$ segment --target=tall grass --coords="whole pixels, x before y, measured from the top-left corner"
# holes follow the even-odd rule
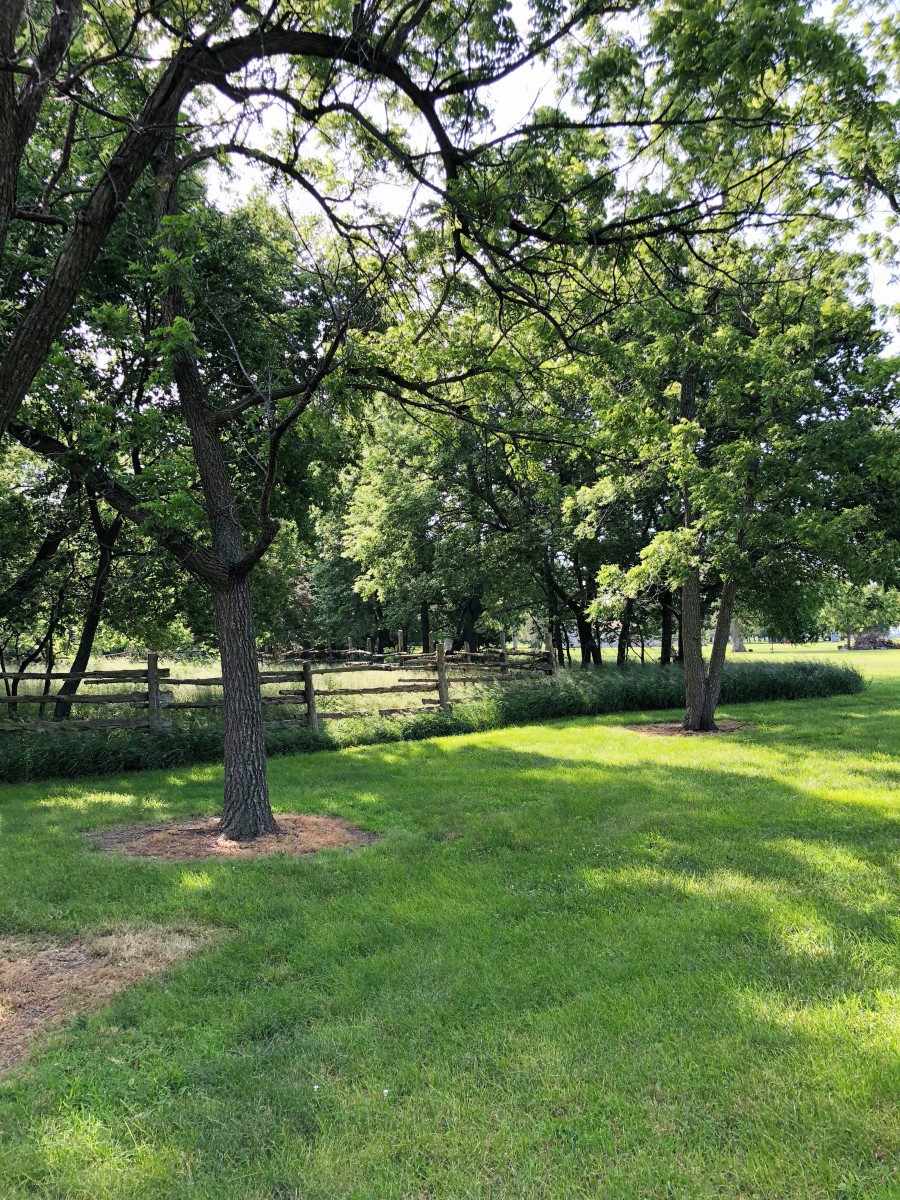
[[[454,703],[450,713],[434,709],[386,719],[361,710],[360,715],[319,728],[266,729],[267,754],[284,755],[466,733],[557,718],[680,708],[684,699],[684,682],[680,669],[649,666],[619,671],[564,672],[554,679],[481,686],[472,698]],[[222,723],[209,717],[184,715],[172,728],[160,733],[132,730],[58,732],[54,730],[0,735],[0,781],[9,783],[56,778],[72,778],[220,761],[222,750]],[[811,699],[860,693],[866,685],[855,667],[819,662],[757,662],[726,665],[720,702],[724,703]]]

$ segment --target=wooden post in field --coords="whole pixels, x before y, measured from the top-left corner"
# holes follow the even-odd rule
[[[555,676],[558,671],[558,664],[555,651],[553,644],[552,633],[548,630],[545,639],[545,648],[550,666],[551,674]]]
[[[500,658],[502,662],[507,662],[507,630],[504,628],[501,633],[501,649]]]
[[[436,665],[439,699],[440,707],[445,711],[450,712],[449,693],[445,657],[445,649],[443,643],[441,642],[436,645]]]
[[[401,656],[404,652],[404,638],[403,629],[401,628],[397,630],[397,651]]]
[[[311,662],[306,659],[303,664],[303,673],[305,700],[307,708],[309,729],[318,729],[318,720]]]
[[[371,656],[372,650],[372,640],[370,636],[366,640],[366,653]]]
[[[435,653],[435,639],[433,634],[429,632],[427,643],[427,647],[423,648],[425,653],[429,655]]]
[[[158,658],[158,652],[149,652],[147,658],[148,715],[148,720],[151,730],[160,730],[162,726]]]

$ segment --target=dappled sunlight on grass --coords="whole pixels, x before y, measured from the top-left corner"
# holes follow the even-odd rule
[[[797,998],[749,987],[734,989],[730,998],[738,1014],[791,1033],[843,1042],[849,1033],[860,1048],[867,1045],[887,1057],[900,1051],[900,991],[873,992],[863,1004],[858,996],[842,995],[827,1001],[819,999],[798,1003]]]
[[[180,885],[185,891],[196,891],[210,889],[213,885],[213,879],[211,875],[208,871],[186,871],[181,874]]]
[[[206,862],[196,868],[97,854],[79,833],[115,824],[214,813],[220,800],[221,768],[190,768],[87,783],[6,788],[0,846],[0,930],[64,937],[122,921],[192,923],[218,931],[216,941],[166,975],[122,994],[110,1007],[54,1036],[21,1077],[0,1088],[0,1168],[10,1196],[173,1197],[438,1197],[442,1200],[537,1200],[735,1197],[882,1200],[895,1196],[900,1139],[900,863],[897,852],[897,683],[885,674],[862,697],[730,707],[723,715],[756,728],[711,739],[648,738],[621,728],[631,717],[568,720],[474,735],[271,761],[270,778],[275,811],[333,812],[378,833],[381,840],[350,855]]]

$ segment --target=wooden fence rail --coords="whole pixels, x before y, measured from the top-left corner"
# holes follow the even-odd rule
[[[550,645],[542,651],[508,651],[503,647],[495,650],[447,652],[440,643],[429,653],[394,652],[390,657],[359,651],[341,651],[341,659],[324,666],[307,657],[293,669],[260,670],[259,686],[295,684],[297,689],[281,688],[276,695],[261,695],[261,702],[268,708],[287,705],[307,709],[304,717],[265,721],[267,727],[279,728],[300,727],[318,728],[320,721],[348,719],[367,715],[365,711],[334,712],[319,708],[321,698],[431,693],[417,696],[421,705],[451,711],[450,686],[508,681],[556,673],[556,661]],[[30,732],[121,728],[161,730],[172,725],[168,710],[216,710],[225,707],[222,697],[178,701],[175,690],[180,687],[223,687],[222,677],[173,678],[169,668],[160,668],[157,653],[148,653],[146,667],[91,671],[73,675],[65,672],[34,672],[0,673],[0,682],[6,690],[5,697],[0,691],[0,709],[6,704],[7,716],[16,717],[19,705],[41,705],[39,720],[0,720],[0,732]],[[44,707],[58,702],[81,705],[121,705],[140,710],[140,716],[53,720],[43,718]],[[359,671],[384,673],[392,679],[383,686],[316,688],[316,676],[352,674]],[[74,679],[85,686],[139,685],[138,690],[101,694],[80,692],[70,695],[49,691],[52,682]],[[421,708],[378,708],[382,717],[420,712]],[[40,684],[41,693],[18,693],[20,682]],[[368,661],[346,661],[344,656],[362,654]]]

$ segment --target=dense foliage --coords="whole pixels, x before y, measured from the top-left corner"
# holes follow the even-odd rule
[[[500,0],[300,4],[12,0],[0,13],[0,506],[7,575],[0,588],[0,671],[88,661],[95,649],[120,643],[216,647],[224,679],[225,830],[242,839],[274,829],[266,788],[265,735],[255,681],[257,654],[310,644],[449,638],[454,646],[495,640],[503,629],[554,639],[557,655],[597,667],[613,644],[619,667],[650,638],[684,667],[687,725],[712,726],[732,619],[745,614],[767,629],[802,628],[839,585],[896,584],[900,523],[897,369],[871,289],[869,260],[895,261],[893,214],[900,214],[896,24],[889,7],[867,0],[825,14],[810,0],[629,0],[624,5],[535,3],[519,14]],[[72,678],[54,715],[69,716]]]

